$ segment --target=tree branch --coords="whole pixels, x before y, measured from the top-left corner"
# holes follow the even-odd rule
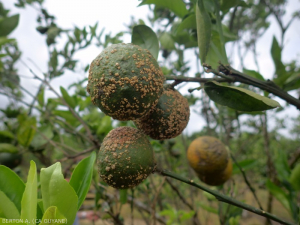
[[[220,193],[216,191],[206,187],[200,184],[195,183],[193,180],[190,180],[182,177],[172,172],[164,170],[156,169],[156,172],[159,173],[164,176],[170,177],[195,187],[211,194],[217,198],[217,200],[230,204],[254,213],[256,214],[280,223],[286,225],[297,225],[292,223],[283,220],[279,218],[274,215],[244,203],[227,196]]]

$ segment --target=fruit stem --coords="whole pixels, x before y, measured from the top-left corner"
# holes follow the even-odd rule
[[[247,210],[256,214],[280,223],[282,224],[289,225],[297,225],[283,220],[279,218],[274,215],[257,208],[236,200],[218,192],[219,191],[212,190],[200,184],[195,183],[193,180],[190,180],[180,176],[170,171],[164,170],[156,169],[156,172],[164,176],[170,177],[177,180],[185,183],[195,187],[211,194],[216,197],[218,201],[224,202],[235,206],[243,209]]]

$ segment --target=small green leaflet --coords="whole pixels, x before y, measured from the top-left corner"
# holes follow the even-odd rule
[[[217,103],[221,105],[227,106],[236,110],[243,111],[261,111],[275,108],[281,105],[276,101],[260,95],[246,89],[237,87],[225,86],[219,83],[214,81],[206,82],[204,86],[205,91],[210,98],[212,100]]]
[[[134,27],[133,27],[131,43],[139,46],[145,49],[147,49],[151,52],[152,56],[156,59],[158,58],[159,48],[159,42],[157,37],[154,31],[149,27],[145,25],[138,25]]]

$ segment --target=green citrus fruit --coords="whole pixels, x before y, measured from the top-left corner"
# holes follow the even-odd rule
[[[5,152],[1,152],[0,155],[0,165],[3,165],[8,167],[12,169],[13,169],[19,165],[21,164],[22,159],[22,155],[18,153],[11,153]]]
[[[141,118],[134,121],[135,125],[146,134],[152,138],[158,140],[170,139],[175,137],[182,133],[186,126],[189,120],[190,113],[189,106],[187,99],[182,96],[178,91],[170,88],[166,88],[163,92],[162,96],[160,97],[157,105],[151,109],[149,113],[145,116]]]
[[[190,145],[187,151],[187,158],[191,167],[192,167],[202,181],[210,185],[221,185],[231,177],[232,169],[232,163],[230,158],[229,153],[225,145],[221,141],[214,137],[208,136],[203,136],[194,140]]]
[[[133,188],[147,178],[147,176],[153,172],[155,165],[154,153],[147,136],[137,129],[130,127],[120,127],[110,131],[102,142],[98,156],[98,171],[102,179],[109,185],[115,188],[122,189]]]
[[[106,114],[116,119],[124,121],[137,119],[143,116],[148,112],[150,108],[157,104],[158,100],[162,93],[163,89],[164,76],[156,60],[149,51],[136,45],[123,43],[121,44],[114,44],[102,51],[91,63],[89,71],[87,90],[90,94],[93,104],[97,106]]]

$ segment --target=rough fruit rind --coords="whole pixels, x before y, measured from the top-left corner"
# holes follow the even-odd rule
[[[170,139],[175,137],[182,133],[188,123],[190,114],[189,105],[187,99],[182,96],[178,91],[171,88],[166,88],[161,96],[158,101],[157,105],[151,109],[151,111],[145,116],[141,118],[134,121],[135,125],[146,134],[152,138],[157,140],[161,140]]]
[[[115,188],[122,189],[133,188],[147,178],[147,176],[153,172],[155,165],[154,153],[151,145],[146,135],[141,132],[137,129],[130,127],[120,127],[112,130],[108,134],[104,139],[99,151],[98,158],[98,171],[100,176],[106,183]]]
[[[208,136],[203,136],[195,139],[190,145],[187,151],[187,158],[191,167],[192,167],[197,174],[200,179],[207,184],[212,185],[220,185],[227,181],[231,177],[232,169],[232,162],[230,158],[229,153],[225,145],[218,139],[214,137]]]
[[[157,104],[158,100],[162,93],[163,89],[164,76],[156,60],[149,51],[136,45],[123,43],[121,44],[113,44],[102,51],[92,62],[90,66],[89,73],[87,91],[90,93],[93,104],[97,106],[106,114],[112,117],[112,118],[124,121],[127,120],[133,120],[142,117],[148,112],[150,108]]]
[[[216,186],[224,184],[231,176],[233,167],[232,166],[232,162],[230,158],[225,169],[221,172],[209,174],[197,174],[200,180],[205,183],[209,185]]]

